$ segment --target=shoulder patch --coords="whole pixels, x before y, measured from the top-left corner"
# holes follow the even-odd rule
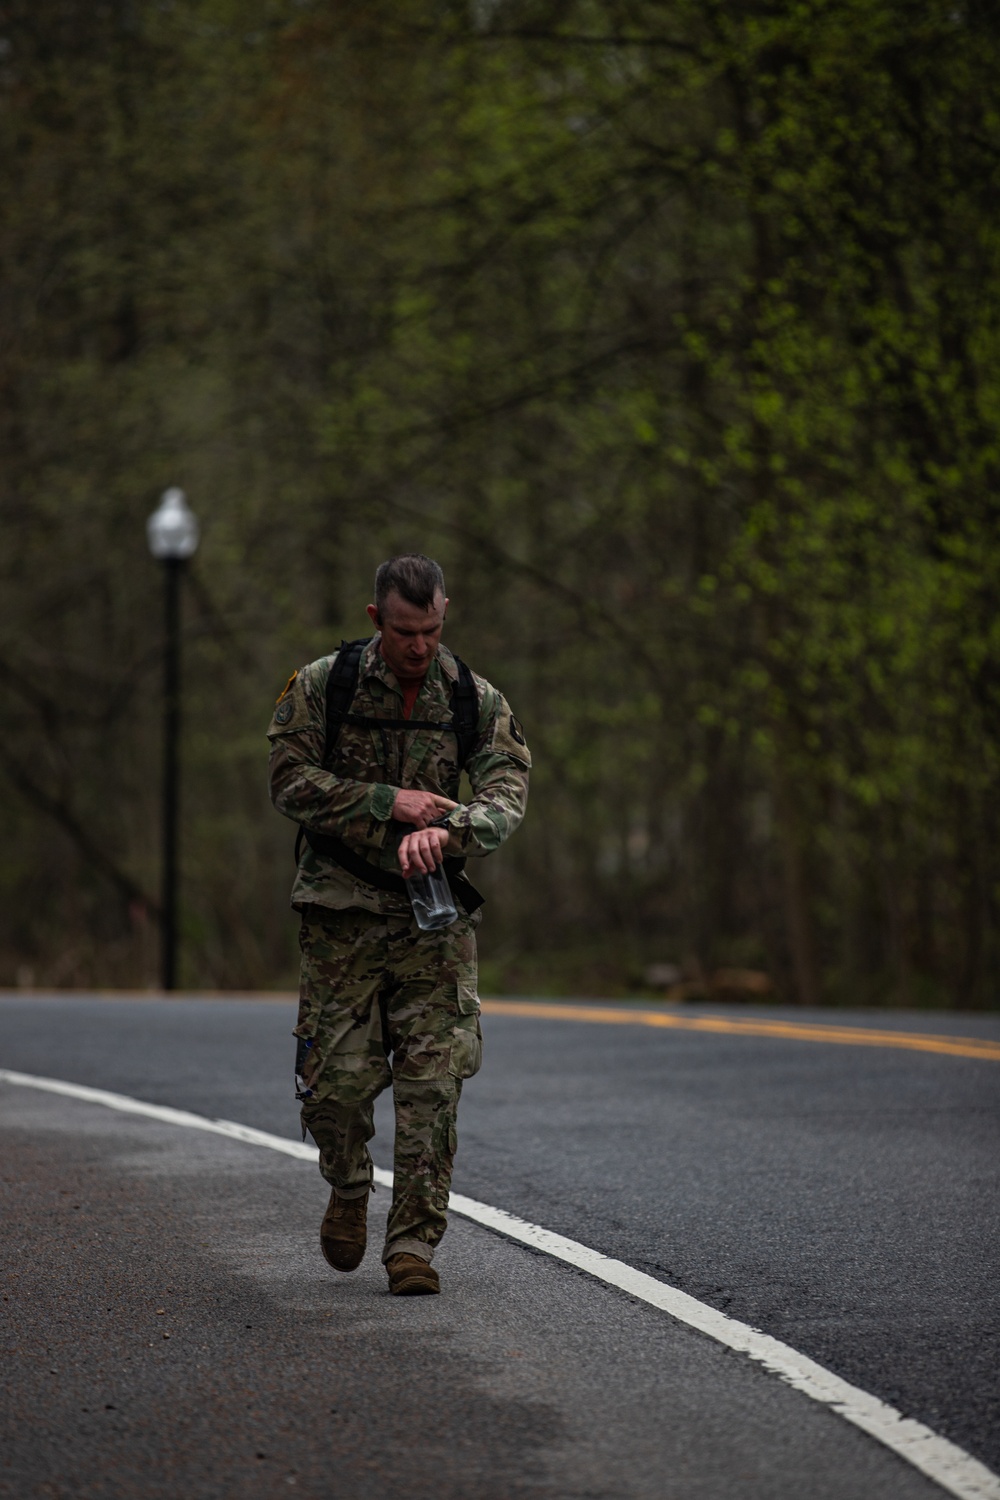
[[[494,727],[489,748],[494,753],[507,755],[525,767],[531,767],[531,756],[521,724],[512,713],[505,699],[498,694],[499,699]]]
[[[285,688],[277,700],[269,727],[267,732],[269,736],[300,730],[310,724],[310,710],[306,692],[307,672],[304,676],[297,670],[290,678]]]

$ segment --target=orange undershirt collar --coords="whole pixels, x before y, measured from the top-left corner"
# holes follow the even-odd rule
[[[419,692],[424,680],[420,681],[401,685],[403,700],[403,717],[409,720]]]

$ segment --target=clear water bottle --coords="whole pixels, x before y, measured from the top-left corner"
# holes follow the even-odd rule
[[[457,910],[443,865],[439,864],[431,873],[414,872],[405,882],[416,922],[423,931],[434,931],[448,926],[457,919]]]

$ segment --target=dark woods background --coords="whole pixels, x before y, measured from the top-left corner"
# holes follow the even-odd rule
[[[392,550],[425,549],[444,564],[453,601],[447,639],[512,699],[537,758],[526,828],[482,876],[492,902],[484,950],[486,987],[619,994],[652,983],[686,994],[774,994],[803,1002],[996,1005],[998,958],[998,540],[1000,21],[986,0],[672,0],[668,3],[411,3],[407,0],[9,0],[0,8],[3,586],[0,607],[0,984],[146,984],[155,976],[163,581],[146,548],[144,521],[168,483],[185,487],[204,531],[185,597],[184,983],[223,987],[288,985],[294,975],[294,922],[287,910],[293,831],[266,803],[264,727],[289,671],[363,630],[374,565]]]

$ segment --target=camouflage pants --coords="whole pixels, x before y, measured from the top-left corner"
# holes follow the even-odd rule
[[[321,1175],[345,1197],[361,1196],[370,1190],[372,1166],[367,1144],[374,1134],[374,1100],[391,1082],[395,1109],[394,1186],[383,1259],[403,1250],[429,1261],[443,1233],[455,1150],[457,1107],[463,1081],[478,1071],[483,1053],[478,1011],[475,929],[480,918],[462,916],[450,927],[434,933],[421,932],[409,914],[385,916],[358,909],[333,910],[313,905],[304,910],[299,939],[302,957],[296,1074],[303,1124],[319,1147]]]

